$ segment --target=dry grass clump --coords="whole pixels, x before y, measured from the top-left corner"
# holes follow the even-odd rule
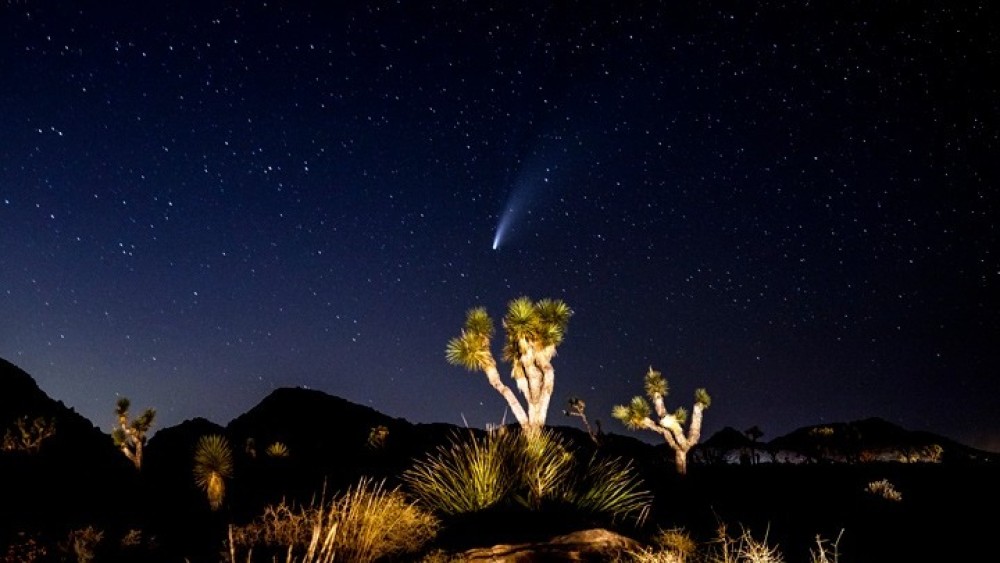
[[[698,544],[685,530],[678,528],[666,530],[660,530],[652,540],[653,546],[643,551],[629,554],[629,560],[635,563],[689,563],[699,561]]]
[[[653,546],[639,552],[629,553],[626,558],[618,560],[636,563],[784,563],[784,558],[777,546],[767,545],[767,534],[760,540],[753,537],[749,530],[743,530],[737,538],[729,535],[725,524],[720,524],[716,538],[712,540],[701,549],[697,542],[684,530],[676,529],[661,531],[653,540]],[[811,551],[810,563],[837,563],[839,555],[838,547],[840,536],[832,544],[818,535],[816,539],[817,548]]]
[[[749,530],[744,529],[738,538],[729,537],[725,524],[721,524],[718,529],[717,538],[711,542],[706,559],[707,563],[784,563],[784,559],[776,546],[768,546],[767,541],[767,532],[762,540],[758,540],[753,537]]]
[[[245,526],[230,528],[230,557],[236,562],[236,553],[246,551],[246,561],[252,561],[253,548],[260,547],[272,554],[270,559],[276,561],[275,552],[280,550],[288,563],[319,563],[348,562],[364,563],[391,556],[418,551],[437,534],[439,523],[434,516],[406,498],[399,489],[386,490],[383,482],[375,483],[364,477],[358,484],[327,504],[323,502],[299,509],[291,508],[283,502],[276,506],[268,507],[259,519]]]

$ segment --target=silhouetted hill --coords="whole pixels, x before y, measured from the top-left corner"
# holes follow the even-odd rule
[[[789,459],[831,462],[926,462],[956,464],[981,463],[993,463],[1000,460],[1000,455],[970,447],[934,433],[908,430],[877,417],[857,421],[810,426],[801,428],[767,443],[767,449],[780,459],[783,451]]]
[[[102,432],[80,414],[44,393],[30,376],[15,365],[0,359],[0,435],[18,436],[17,419],[31,422],[40,417],[48,424],[54,424],[55,434],[40,443],[37,452],[24,451],[9,443],[0,454],[0,474],[3,478],[2,507],[0,511],[0,537],[21,528],[36,530],[45,534],[61,535],[74,528],[97,523],[110,527],[125,525],[134,514],[129,502],[130,490],[136,483],[133,468],[124,456],[115,448],[109,435]]]

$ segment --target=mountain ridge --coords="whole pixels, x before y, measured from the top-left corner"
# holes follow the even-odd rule
[[[279,387],[270,392],[251,408],[224,425],[200,416],[150,432],[149,449],[155,451],[155,444],[165,442],[163,438],[157,439],[159,433],[185,426],[193,421],[202,420],[211,424],[219,431],[246,439],[253,438],[262,449],[276,442],[317,453],[327,448],[350,443],[366,443],[372,428],[382,426],[406,433],[434,428],[440,431],[462,431],[462,427],[448,423],[415,423],[319,390],[302,387]],[[816,451],[819,447],[807,443],[816,440],[819,429],[832,429],[835,434],[865,431],[866,447],[891,448],[893,439],[907,446],[937,444],[974,459],[996,460],[1000,454],[979,449],[931,432],[907,429],[876,416],[853,421],[819,424],[802,427],[764,442],[753,443],[745,434],[730,426],[723,427],[701,442],[692,453],[695,459],[706,461],[706,455],[696,455],[712,448],[725,447],[730,450],[755,446],[759,450]],[[69,421],[79,431],[89,425],[92,442],[99,434],[111,438],[85,417],[43,391],[28,373],[7,360],[0,358],[0,431],[6,431],[21,416],[33,417],[56,414]],[[321,426],[338,427],[338,436],[323,437],[311,444],[298,444],[297,431]],[[550,425],[554,427],[583,432],[575,426]],[[636,438],[628,434],[610,433],[606,436]],[[652,448],[667,448],[665,444],[647,444]],[[294,402],[295,407],[285,405]]]

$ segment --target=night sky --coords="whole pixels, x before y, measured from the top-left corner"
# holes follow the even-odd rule
[[[483,305],[499,320],[511,298],[562,298],[575,312],[558,356],[550,423],[579,425],[559,412],[577,395],[606,430],[660,443],[653,433],[630,432],[610,417],[611,407],[641,393],[643,374],[652,364],[672,385],[667,406],[691,408],[694,388],[705,387],[713,397],[703,432],[758,425],[768,441],[802,426],[880,417],[909,429],[932,431],[974,446],[1000,451],[1000,262],[998,251],[1000,12],[988,2],[551,2],[159,2],[3,0],[0,4],[0,355],[30,373],[44,390],[109,432],[117,394],[158,410],[157,429],[200,416],[224,425],[281,386],[308,386],[410,421],[483,425],[504,421],[506,404],[481,375],[447,364],[443,350],[472,306]]]

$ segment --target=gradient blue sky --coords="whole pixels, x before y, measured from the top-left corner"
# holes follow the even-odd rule
[[[0,3],[0,355],[29,372],[47,392],[109,431],[116,394],[158,409],[160,428],[200,415],[224,425],[280,386],[309,386],[414,422],[497,423],[506,405],[481,376],[446,364],[443,351],[471,306],[485,305],[497,318],[515,296],[562,298],[576,311],[559,354],[553,411],[579,395],[607,431],[628,432],[610,417],[611,406],[641,392],[642,376],[650,364],[664,372],[672,387],[668,405],[690,407],[694,388],[706,387],[713,397],[704,432],[759,425],[768,440],[805,425],[880,416],[907,428],[937,432],[971,445],[1000,451],[1000,338],[997,243],[998,63],[997,7],[964,3],[580,2],[347,2],[189,3],[94,1],[55,3],[29,0]],[[491,249],[501,215],[514,208],[500,248]]]

